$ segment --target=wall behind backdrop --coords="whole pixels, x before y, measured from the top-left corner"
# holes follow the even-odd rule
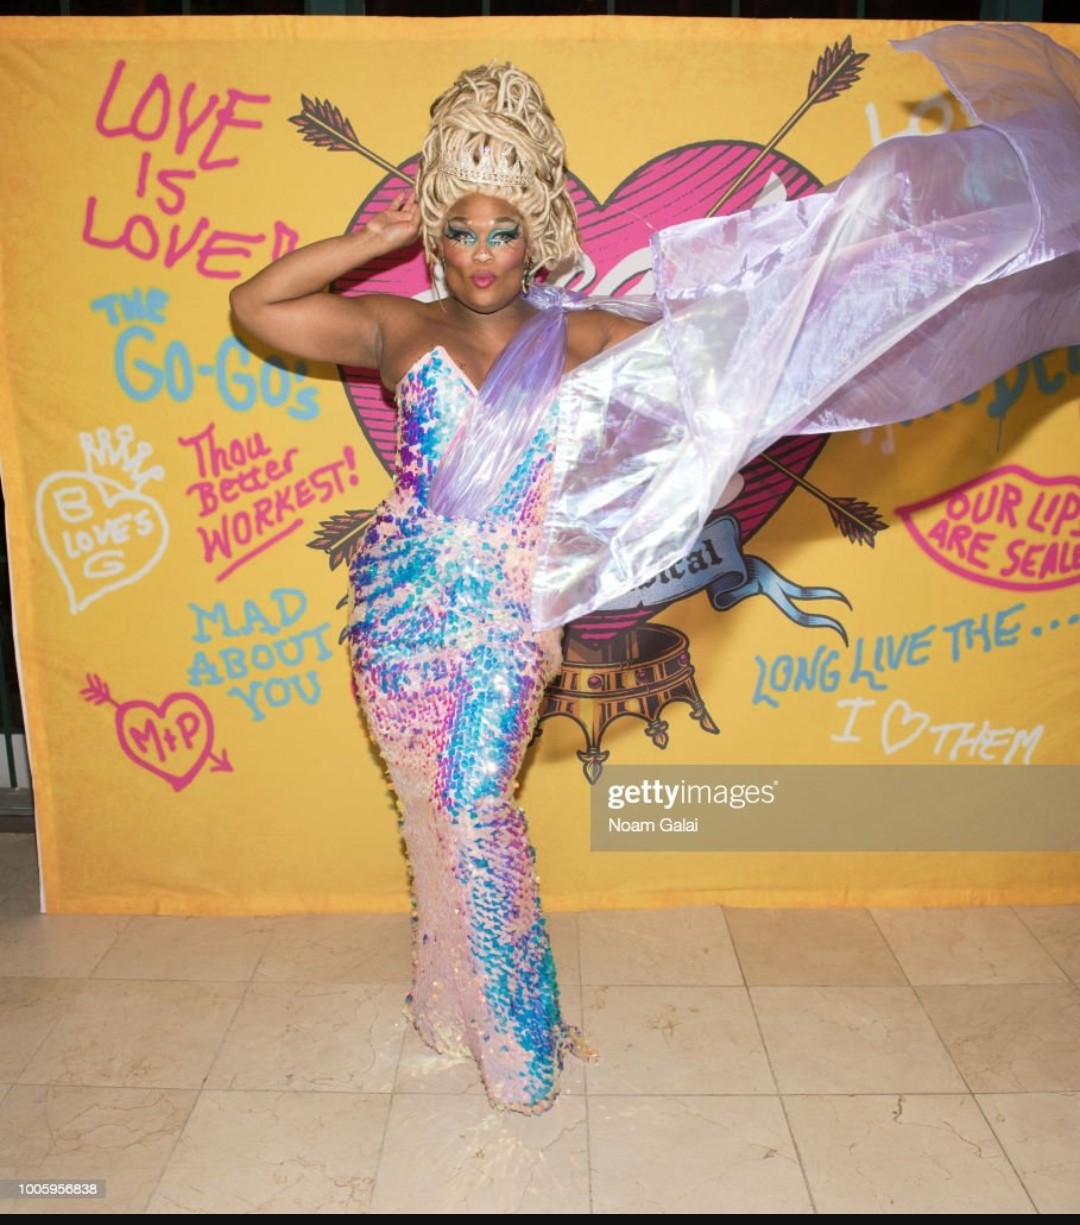
[[[280,253],[359,223],[401,188],[423,138],[428,105],[463,66],[509,58],[541,80],[565,132],[590,265],[577,287],[603,293],[649,289],[648,235],[666,224],[808,193],[844,174],[872,145],[902,132],[932,134],[964,123],[932,68],[887,46],[926,24],[565,18],[460,20],[190,19],[0,21],[0,96],[9,119],[0,207],[0,431],[20,655],[47,907],[54,911],[241,913],[406,908],[407,892],[392,800],[353,703],[341,633],[348,552],[387,487],[394,417],[379,389],[360,372],[319,367],[249,345],[229,325],[228,288]],[[1080,348],[1043,355],[921,422],[825,439],[782,440],[745,472],[745,491],[717,516],[687,559],[650,585],[635,616],[595,616],[571,629],[563,685],[554,691],[522,788],[550,907],[714,901],[805,904],[1076,900],[1080,860],[1061,825],[1062,768],[1076,762],[1074,679],[1080,478],[1076,473]],[[713,842],[611,842],[610,784],[707,779],[714,792],[776,784],[784,804],[702,809]],[[419,257],[372,270],[367,286],[422,294],[428,277]],[[1064,45],[1080,46],[1074,27],[1048,27]]]

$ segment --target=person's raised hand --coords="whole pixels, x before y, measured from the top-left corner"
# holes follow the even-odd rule
[[[382,241],[387,252],[405,247],[416,241],[419,236],[421,227],[420,210],[412,191],[403,191],[394,198],[388,208],[370,218],[365,225],[366,231]]]

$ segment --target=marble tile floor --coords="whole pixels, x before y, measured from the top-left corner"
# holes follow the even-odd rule
[[[105,1200],[0,1200],[0,1213],[311,1213],[562,1214],[1065,1213],[1080,1208],[1080,906],[925,910],[797,910],[707,909],[553,915],[550,922],[567,1011],[603,1054],[598,1064],[569,1066],[556,1108],[534,1119],[491,1111],[471,1063],[436,1057],[406,1027],[400,1009],[409,954],[406,918],[358,916],[218,919],[38,915],[32,837],[0,834],[0,1180],[106,1179]]]

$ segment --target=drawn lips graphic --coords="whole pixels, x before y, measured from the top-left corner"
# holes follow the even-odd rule
[[[664,153],[639,167],[601,203],[583,183],[571,177],[568,184],[578,212],[584,248],[591,266],[569,281],[569,287],[583,292],[618,296],[652,289],[649,239],[656,230],[706,216],[760,154],[760,146],[743,142],[711,141],[689,145]],[[766,154],[717,211],[724,215],[742,211],[763,198],[794,199],[815,193],[821,183],[800,165],[774,151]],[[342,367],[344,387],[358,421],[373,450],[388,469],[393,461],[396,442],[396,415],[392,401],[373,372]],[[793,479],[761,458],[744,468],[745,488],[723,511],[737,520],[743,542],[771,517],[796,486]],[[403,261],[398,252],[376,260],[338,284],[344,292],[387,292],[415,297],[429,291],[432,284],[421,252]],[[804,476],[828,439],[824,436],[782,439],[766,452],[796,476]],[[371,216],[387,208],[402,186],[402,178],[388,175],[359,207],[349,229],[358,229]],[[658,613],[662,605],[629,613],[593,613],[586,619],[594,630],[607,622],[615,633]],[[405,175],[415,174],[416,158],[401,166]]]
[[[1046,476],[1014,464],[1000,467],[922,500],[896,509],[916,543],[932,560],[961,578],[1003,589],[1022,591],[1054,590],[1080,582],[1080,478],[1072,474]]]

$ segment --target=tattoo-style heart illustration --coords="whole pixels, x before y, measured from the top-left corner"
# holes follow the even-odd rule
[[[565,282],[569,288],[586,293],[617,296],[652,292],[650,237],[656,230],[706,216],[713,210],[725,216],[767,201],[798,198],[817,192],[821,183],[803,167],[774,150],[763,153],[759,145],[737,141],[706,141],[663,153],[635,170],[602,202],[579,180],[569,177],[569,188],[577,210],[588,267]],[[744,469],[745,488],[723,511],[738,522],[742,541],[748,540],[796,488],[796,478],[804,476],[827,441],[825,435],[781,439],[766,453],[782,463],[785,472],[761,457]],[[357,419],[375,454],[389,468],[396,447],[396,409],[373,372],[343,367],[341,378]],[[394,254],[376,259],[338,285],[347,292],[383,292],[417,297],[431,290],[431,280],[422,254]],[[404,184],[395,174],[384,179],[358,209],[349,229],[360,228],[371,216],[386,209]],[[593,627],[617,633],[660,612],[659,605],[643,610],[610,614],[602,610],[582,619]],[[402,166],[403,174],[414,174],[415,159]]]

